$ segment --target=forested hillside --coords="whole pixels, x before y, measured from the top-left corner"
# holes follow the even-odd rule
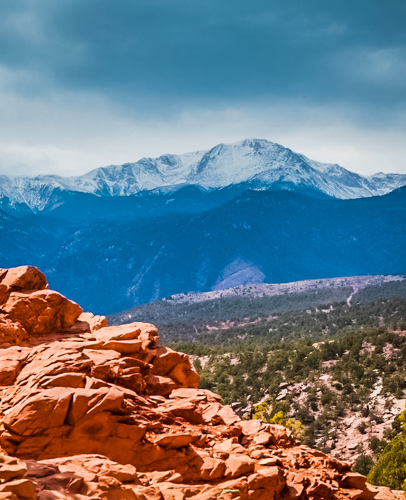
[[[248,285],[244,287],[205,294],[190,294],[171,297],[147,304],[110,316],[109,321],[116,324],[132,321],[148,321],[157,325],[163,338],[168,342],[197,341],[215,345],[242,339],[273,341],[285,338],[323,334],[333,334],[348,326],[355,325],[374,327],[403,318],[404,311],[403,300],[406,296],[406,281],[403,276],[372,276],[290,283],[289,290],[284,290],[288,285]],[[273,286],[272,296],[263,288]],[[398,309],[392,304],[399,302]]]
[[[396,418],[404,408],[406,391],[406,302],[403,297],[382,299],[374,302],[356,303],[350,306],[346,303],[337,303],[326,309],[313,308],[304,311],[288,312],[250,324],[231,327],[203,337],[203,341],[177,342],[172,346],[191,354],[196,368],[201,376],[201,387],[216,391],[244,417],[253,416],[289,426],[304,443],[342,458],[354,461],[356,470],[367,475],[387,444],[394,438],[402,435],[402,425]]]

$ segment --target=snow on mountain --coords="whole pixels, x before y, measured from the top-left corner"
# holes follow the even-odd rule
[[[0,176],[0,197],[9,198],[11,205],[24,204],[34,211],[41,211],[51,204],[57,204],[61,191],[89,193],[103,197],[132,195],[142,191],[155,190],[175,191],[186,185],[195,185],[207,189],[217,189],[244,183],[251,189],[310,189],[336,198],[345,199],[382,195],[406,184],[406,175],[379,173],[368,178],[349,171],[338,165],[326,164],[311,160],[280,145],[266,140],[248,139],[232,144],[220,144],[208,151],[201,151],[178,155],[164,155],[156,159],[144,158],[136,162],[99,168],[77,177],[64,177],[49,175],[30,177]]]
[[[401,174],[386,174],[381,172],[368,177],[369,182],[373,185],[376,191],[381,195],[385,194],[393,190],[405,186],[405,175]]]

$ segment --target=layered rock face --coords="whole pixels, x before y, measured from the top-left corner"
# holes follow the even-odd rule
[[[0,372],[1,412],[0,499],[42,499],[181,500],[242,499],[259,500],[312,498],[393,499],[395,494],[386,489],[367,486],[364,477],[350,471],[350,465],[299,444],[286,428],[257,421],[241,421],[229,406],[222,406],[219,395],[198,388],[199,376],[191,367],[188,356],[160,346],[158,332],[153,325],[138,322],[109,328],[104,317],[83,313],[80,307],[56,292],[49,291],[44,275],[31,266],[0,271]]]

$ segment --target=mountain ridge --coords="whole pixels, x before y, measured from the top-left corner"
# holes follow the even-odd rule
[[[246,139],[232,144],[219,144],[207,151],[198,151],[178,155],[166,154],[156,158],[142,158],[136,162],[97,168],[81,176],[65,177],[55,175],[21,176],[12,176],[0,175],[0,199],[3,205],[8,203],[10,207],[23,207],[30,212],[41,212],[63,203],[63,193],[86,193],[101,197],[132,196],[146,191],[175,192],[186,186],[196,186],[209,191],[246,183],[247,189],[262,190],[290,190],[303,189],[330,197],[345,199],[383,195],[406,184],[406,174],[386,174],[378,173],[368,177],[352,172],[336,164],[321,163],[294,152],[290,149],[264,139]]]

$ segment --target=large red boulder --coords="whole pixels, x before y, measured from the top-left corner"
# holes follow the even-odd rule
[[[0,269],[0,289],[9,291],[10,293],[14,291],[27,292],[42,290],[48,288],[47,281],[45,275],[36,268],[32,266],[22,266],[8,269]]]
[[[68,329],[74,325],[82,312],[81,307],[57,292],[48,290],[39,290],[30,294],[18,292],[12,292],[9,297],[6,303],[2,305],[1,312],[14,322],[20,324],[30,335],[35,336],[48,334],[52,332],[62,332]]]

